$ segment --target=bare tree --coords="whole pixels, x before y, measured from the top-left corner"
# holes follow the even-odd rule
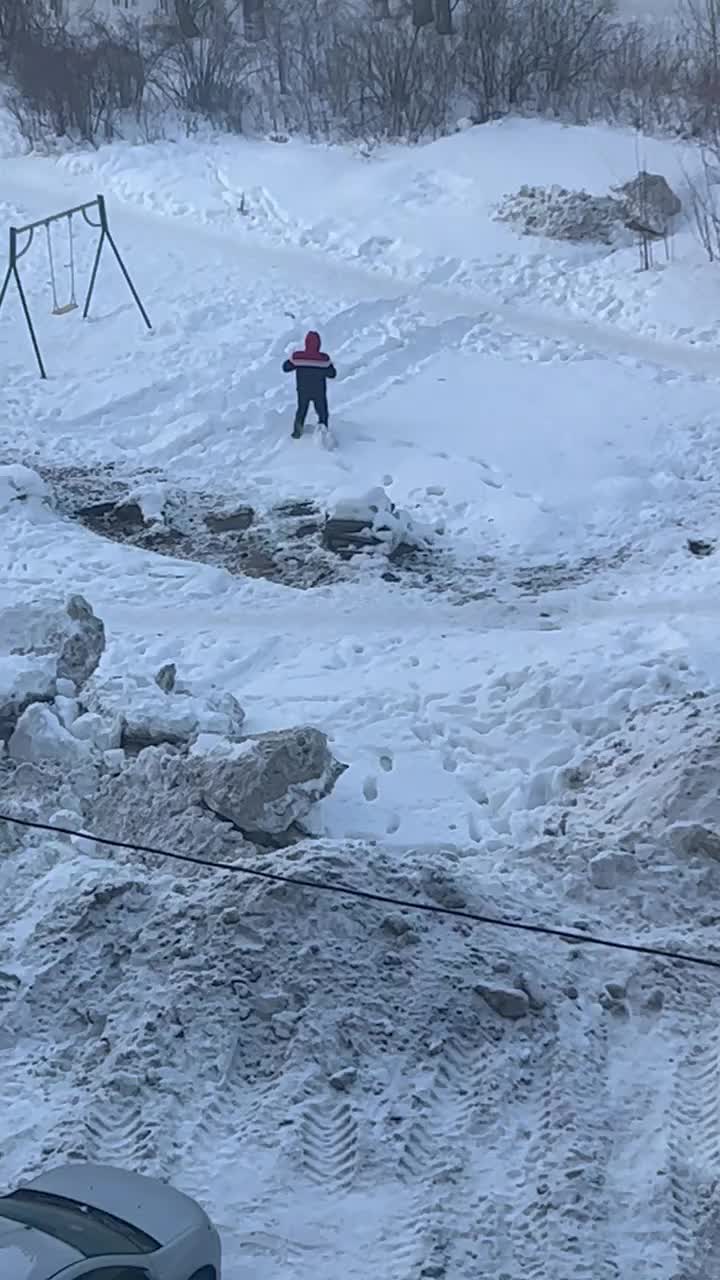
[[[267,30],[265,0],[243,0],[243,22],[245,37],[251,41],[259,41],[265,38]]]
[[[700,149],[701,170],[699,175],[684,173],[689,196],[693,228],[696,236],[705,251],[709,263],[720,261],[720,202],[718,198],[718,184],[720,180],[720,141]]]
[[[10,69],[17,47],[33,32],[38,33],[53,26],[50,13],[46,10],[43,0],[0,0],[0,64],[4,65],[6,70]]]
[[[478,0],[464,15],[458,56],[462,86],[472,99],[476,118],[481,121],[521,105],[529,89],[535,67],[526,24],[515,0]]]
[[[688,43],[689,55],[688,64],[690,97],[697,105],[697,117],[694,132],[698,134],[714,132],[720,121],[720,0],[682,0],[681,13],[684,32]]]

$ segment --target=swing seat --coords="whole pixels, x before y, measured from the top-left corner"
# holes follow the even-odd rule
[[[65,304],[56,306],[52,310],[52,314],[59,316],[67,314],[78,308],[78,303],[75,301],[71,301]]]

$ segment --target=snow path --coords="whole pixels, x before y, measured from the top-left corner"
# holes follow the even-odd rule
[[[512,333],[536,339],[557,339],[593,354],[638,361],[678,373],[689,373],[717,381],[720,374],[716,352],[685,347],[680,343],[631,334],[610,325],[592,324],[575,315],[570,319],[548,308],[537,309],[504,302],[495,295],[474,288],[458,289],[422,282],[418,289],[424,304],[437,318],[456,319],[472,303],[473,321],[500,322]],[[129,256],[139,241],[139,227],[152,238],[162,226],[163,240],[170,232],[179,252],[183,248],[189,261],[196,258],[199,243],[225,253],[232,244],[235,252],[262,263],[264,272],[281,274],[284,278],[307,285],[311,296],[320,284],[324,290],[346,293],[351,282],[352,293],[371,299],[405,300],[415,292],[411,284],[386,279],[381,270],[371,270],[343,259],[340,263],[311,245],[298,248],[266,243],[259,237],[250,243],[229,233],[178,217],[168,222],[167,217],[111,199],[107,202],[115,228],[120,227]],[[34,174],[26,161],[3,160],[3,198],[21,208],[29,219],[42,216],[54,204],[60,208],[69,201],[93,199],[86,183],[65,177],[41,163]]]

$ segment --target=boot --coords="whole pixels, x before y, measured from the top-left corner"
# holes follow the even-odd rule
[[[303,433],[303,424],[297,420],[296,420],[293,427],[292,433],[292,438],[296,439],[302,437]]]

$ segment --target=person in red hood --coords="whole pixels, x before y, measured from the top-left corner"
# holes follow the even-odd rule
[[[294,438],[302,437],[306,416],[311,402],[316,410],[320,426],[328,427],[327,379],[336,378],[336,370],[329,356],[321,350],[321,337],[316,331],[309,331],[306,336],[304,348],[293,352],[290,358],[284,361],[283,372],[296,374],[297,407],[292,434]]]

